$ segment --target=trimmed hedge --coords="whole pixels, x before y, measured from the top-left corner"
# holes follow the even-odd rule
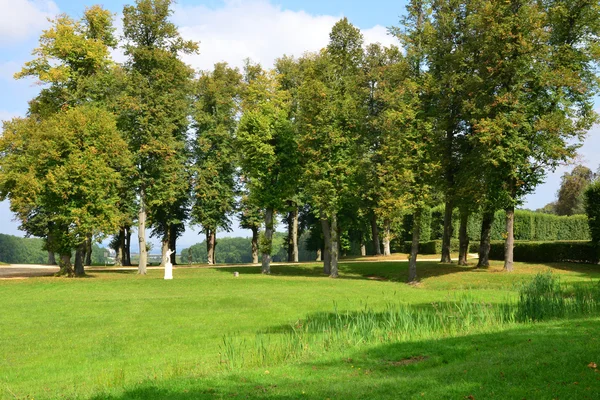
[[[426,255],[441,254],[442,244],[442,240],[435,240],[431,241],[421,241],[419,245],[419,254]],[[410,253],[412,242],[406,241],[397,246],[398,242],[392,242],[392,252]],[[459,242],[456,240],[451,240],[451,252],[459,252]]]
[[[516,210],[515,215],[515,240],[538,241],[568,241],[591,240],[590,230],[587,216],[583,215],[565,216],[560,216],[523,210]],[[425,236],[423,240],[442,240],[444,212],[443,205],[431,209],[431,220],[430,237]],[[491,234],[493,240],[504,240],[506,212],[502,210],[496,212]],[[474,214],[469,219],[467,230],[471,241],[480,240],[481,224],[481,214]],[[453,211],[453,238],[458,240],[459,224],[460,217],[458,210]],[[410,231],[412,224],[406,226],[405,231]],[[404,236],[404,240],[410,240],[410,237]]]
[[[543,242],[525,242],[515,242],[514,251],[514,260],[521,262],[574,262],[596,264],[600,262],[600,247],[589,241],[565,241]],[[491,244],[490,255],[490,259],[495,260],[504,260],[504,241],[493,241]],[[475,253],[478,251],[479,243],[473,243],[470,246],[469,252]]]
[[[588,187],[585,192],[585,207],[586,211],[589,221],[589,226],[591,233],[592,239],[595,243],[600,244],[600,180],[598,180]]]

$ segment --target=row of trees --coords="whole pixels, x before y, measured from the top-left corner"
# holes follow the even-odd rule
[[[442,262],[450,262],[450,244],[453,210],[460,209],[461,262],[465,264],[468,245],[466,227],[471,214],[483,212],[479,266],[487,266],[491,226],[496,209],[506,209],[506,269],[511,271],[515,206],[540,183],[546,172],[572,157],[585,133],[596,120],[592,100],[599,86],[595,68],[599,58],[600,4],[589,0],[512,0],[500,3],[490,0],[410,0],[402,26],[390,29],[403,48],[365,45],[360,31],[344,18],[333,27],[327,48],[298,58],[282,56],[270,71],[248,61],[242,72],[223,63],[197,75],[179,57],[199,50],[197,44],[183,40],[169,19],[171,0],[139,0],[123,9],[124,32],[120,43],[128,59],[122,66],[110,60],[110,49],[117,45],[110,13],[97,6],[88,8],[79,22],[61,15],[43,35],[34,60],[26,64],[17,77],[33,76],[47,85],[31,103],[27,117],[6,123],[0,145],[0,195],[11,200],[11,207],[30,234],[46,238],[47,248],[61,255],[61,269],[65,274],[84,273],[78,256],[74,272],[66,256],[74,247],[81,256],[91,239],[119,232],[114,241],[122,260],[127,260],[131,226],[137,225],[140,248],[139,273],[146,273],[146,225],[163,241],[163,255],[183,231],[186,221],[201,226],[206,236],[208,262],[215,262],[216,231],[230,228],[233,213],[239,212],[243,228],[252,229],[254,262],[261,248],[263,273],[269,273],[273,232],[277,213],[288,224],[290,260],[298,260],[297,232],[308,228],[321,244],[325,273],[337,278],[340,241],[347,237],[373,241],[374,252],[379,253],[381,229],[385,255],[390,253],[390,242],[406,215],[412,215],[412,242],[409,280],[415,280],[421,216],[426,208],[445,202]]]

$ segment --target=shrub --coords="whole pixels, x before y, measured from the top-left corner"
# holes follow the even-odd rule
[[[585,192],[585,207],[588,219],[589,228],[592,240],[595,244],[600,244],[600,179],[587,188]]]

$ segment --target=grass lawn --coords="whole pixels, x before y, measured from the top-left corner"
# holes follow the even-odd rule
[[[539,399],[597,399],[600,388],[600,346],[600,314],[582,315],[533,323],[528,322],[478,323],[479,319],[464,319],[471,309],[460,311],[461,324],[447,327],[436,318],[464,306],[466,298],[476,314],[516,301],[518,286],[550,268],[565,286],[598,284],[600,273],[598,266],[516,264],[514,274],[502,273],[500,262],[485,271],[433,262],[418,263],[420,282],[416,287],[405,284],[408,264],[404,262],[341,263],[341,279],[333,280],[321,275],[319,265],[274,266],[272,276],[261,276],[258,268],[175,268],[173,281],[163,281],[161,270],[152,270],[143,278],[132,272],[94,272],[84,279],[44,278],[0,281],[0,398],[186,399],[209,398],[335,399],[395,398],[458,399],[516,398]],[[400,308],[415,321],[414,328],[401,332],[385,328],[394,309]],[[377,324],[377,333],[372,335],[369,324]],[[353,317],[352,324],[341,320],[344,315]],[[330,328],[335,321],[342,321],[339,329]],[[238,279],[231,275],[236,269],[242,274]],[[433,319],[423,320],[421,315],[431,315]]]

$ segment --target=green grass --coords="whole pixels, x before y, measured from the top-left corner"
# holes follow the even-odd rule
[[[594,307],[543,314],[542,322],[517,322],[518,289],[550,267],[565,291],[568,305],[598,283],[600,269],[596,266],[559,264],[553,265],[516,264],[515,274],[500,273],[500,263],[485,271],[427,262],[418,265],[421,282],[415,286],[406,285],[407,263],[341,263],[341,279],[335,281],[321,275],[318,264],[274,267],[272,276],[261,276],[258,268],[176,269],[174,281],[163,281],[162,271],[153,270],[144,278],[129,272],[94,272],[86,279],[38,278],[0,282],[0,398],[59,398],[132,399],[162,398],[179,399],[214,398],[431,398],[596,398],[600,385],[600,373],[587,365],[600,362],[600,320]],[[542,296],[553,311],[556,307],[556,295]],[[233,278],[232,271],[240,271],[240,278]]]

